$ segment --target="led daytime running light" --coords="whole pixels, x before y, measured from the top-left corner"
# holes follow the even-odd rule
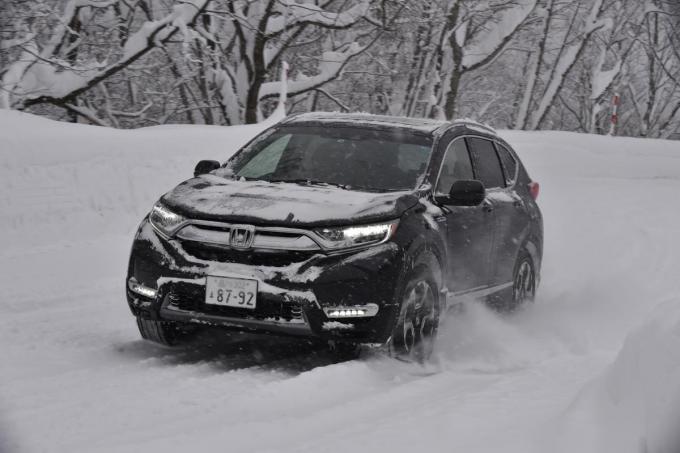
[[[367,305],[357,306],[344,306],[328,308],[323,309],[328,318],[352,318],[371,317],[376,315],[379,310],[378,304],[368,304]]]

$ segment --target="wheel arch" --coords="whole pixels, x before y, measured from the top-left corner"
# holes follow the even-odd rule
[[[445,251],[442,246],[438,245],[437,242],[425,237],[418,241],[414,241],[406,252],[407,259],[405,261],[405,266],[400,276],[400,280],[404,280],[408,274],[421,265],[427,266],[432,272],[438,286],[441,290],[444,282],[444,275],[446,275],[446,261]]]
[[[445,272],[444,267],[446,261],[446,257],[443,253],[441,246],[438,246],[434,235],[422,235],[412,242],[405,249],[405,258],[392,297],[394,308],[392,318],[387,324],[388,328],[387,333],[389,337],[397,322],[401,308],[402,301],[401,298],[407,284],[410,273],[420,266],[425,266],[430,270],[440,291],[437,295],[439,301],[441,302],[441,290],[443,286]]]

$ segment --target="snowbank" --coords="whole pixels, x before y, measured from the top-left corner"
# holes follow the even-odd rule
[[[0,452],[109,452],[213,450],[298,452],[445,451],[525,453],[553,451],[616,453],[675,453],[674,423],[678,421],[678,335],[680,319],[677,301],[657,307],[659,301],[680,299],[677,195],[680,191],[680,146],[677,142],[616,138],[557,132],[500,132],[518,149],[532,177],[541,183],[540,203],[545,217],[546,245],[542,284],[535,305],[506,319],[475,305],[454,317],[442,333],[435,362],[427,369],[377,358],[335,364],[306,345],[277,339],[244,342],[240,336],[196,348],[167,350],[142,342],[124,301],[123,284],[131,238],[140,219],[159,196],[190,175],[199,158],[224,160],[262,127],[165,126],[129,131],[55,122],[30,115],[0,110],[0,341],[3,362],[0,368]],[[656,309],[649,322],[624,339]]]
[[[234,127],[173,125],[130,130],[119,130],[78,124],[62,123],[14,111],[0,110],[0,178],[3,188],[0,194],[0,249],[7,250],[17,247],[64,242],[75,239],[98,238],[108,234],[127,233],[133,230],[160,195],[191,175],[195,164],[201,159],[225,160],[264,126],[259,125]]]
[[[586,386],[566,412],[561,421],[560,451],[586,453],[614,452],[619,453],[676,453],[680,451],[680,300],[675,299],[660,305],[643,325],[628,336],[621,351],[615,360],[601,376]]]

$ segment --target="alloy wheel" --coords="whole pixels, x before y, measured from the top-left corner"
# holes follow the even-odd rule
[[[436,299],[430,283],[425,280],[418,280],[410,284],[405,291],[399,323],[393,335],[393,348],[395,355],[399,358],[421,362],[427,360],[432,353],[438,326],[439,317]]]
[[[515,304],[513,304],[517,307],[528,301],[532,301],[534,299],[536,286],[535,283],[535,275],[531,263],[526,259],[521,261],[516,273],[513,284],[513,297]]]

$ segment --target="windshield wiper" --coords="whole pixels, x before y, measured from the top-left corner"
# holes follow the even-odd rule
[[[298,178],[294,179],[267,179],[262,181],[274,183],[291,183],[304,185],[325,186],[331,186],[340,188],[344,190],[372,192],[380,193],[405,190],[403,189],[387,189],[371,187],[337,183],[305,178]]]
[[[324,186],[332,186],[340,188],[347,190],[351,190],[351,186],[338,183],[334,183],[318,180],[306,178],[299,178],[295,179],[270,179],[265,181],[275,183],[289,183],[309,185]]]

